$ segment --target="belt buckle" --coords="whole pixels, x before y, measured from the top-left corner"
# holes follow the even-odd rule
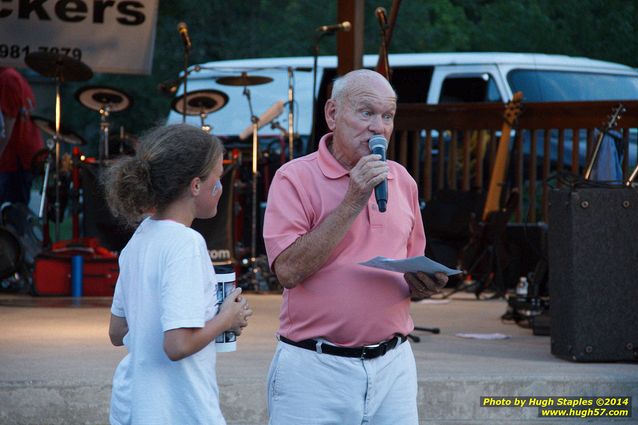
[[[382,350],[382,354],[380,355],[384,355],[387,349],[387,345],[384,341],[383,343],[379,343],[371,345],[363,346],[360,358],[361,360],[370,358],[366,356],[373,350],[383,347]]]

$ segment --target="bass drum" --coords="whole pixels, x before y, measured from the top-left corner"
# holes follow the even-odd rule
[[[0,225],[0,279],[4,279],[12,275],[17,272],[21,263],[23,255],[22,248],[18,239],[13,233],[4,227]]]

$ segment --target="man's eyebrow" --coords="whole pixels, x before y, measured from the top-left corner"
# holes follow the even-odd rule
[[[365,108],[373,109],[378,103],[377,102],[373,102],[369,100],[360,100],[356,105],[356,106],[358,109]]]

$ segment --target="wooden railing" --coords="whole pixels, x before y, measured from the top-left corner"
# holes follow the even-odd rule
[[[558,173],[567,172],[581,177],[591,155],[596,141],[596,129],[603,127],[615,107],[621,102],[626,109],[618,123],[621,150],[630,154],[625,154],[622,162],[623,180],[628,177],[636,166],[638,127],[638,101],[602,101],[590,102],[522,103],[522,110],[510,146],[509,171],[507,182],[510,189],[516,187],[521,194],[515,217],[516,222],[548,221],[548,194],[553,183],[548,180]],[[395,121],[395,132],[388,150],[388,157],[404,165],[418,183],[421,197],[429,201],[435,192],[442,189],[486,191],[503,120],[504,105],[495,104],[451,104],[445,105],[399,104]]]

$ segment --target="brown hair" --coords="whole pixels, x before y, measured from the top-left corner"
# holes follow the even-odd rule
[[[113,214],[132,227],[136,226],[144,215],[157,211],[161,211],[184,194],[193,178],[198,177],[205,179],[211,171],[215,163],[223,153],[223,147],[219,139],[196,127],[186,124],[177,124],[155,128],[143,136],[135,156],[121,158],[107,168],[102,178],[107,202]]]

